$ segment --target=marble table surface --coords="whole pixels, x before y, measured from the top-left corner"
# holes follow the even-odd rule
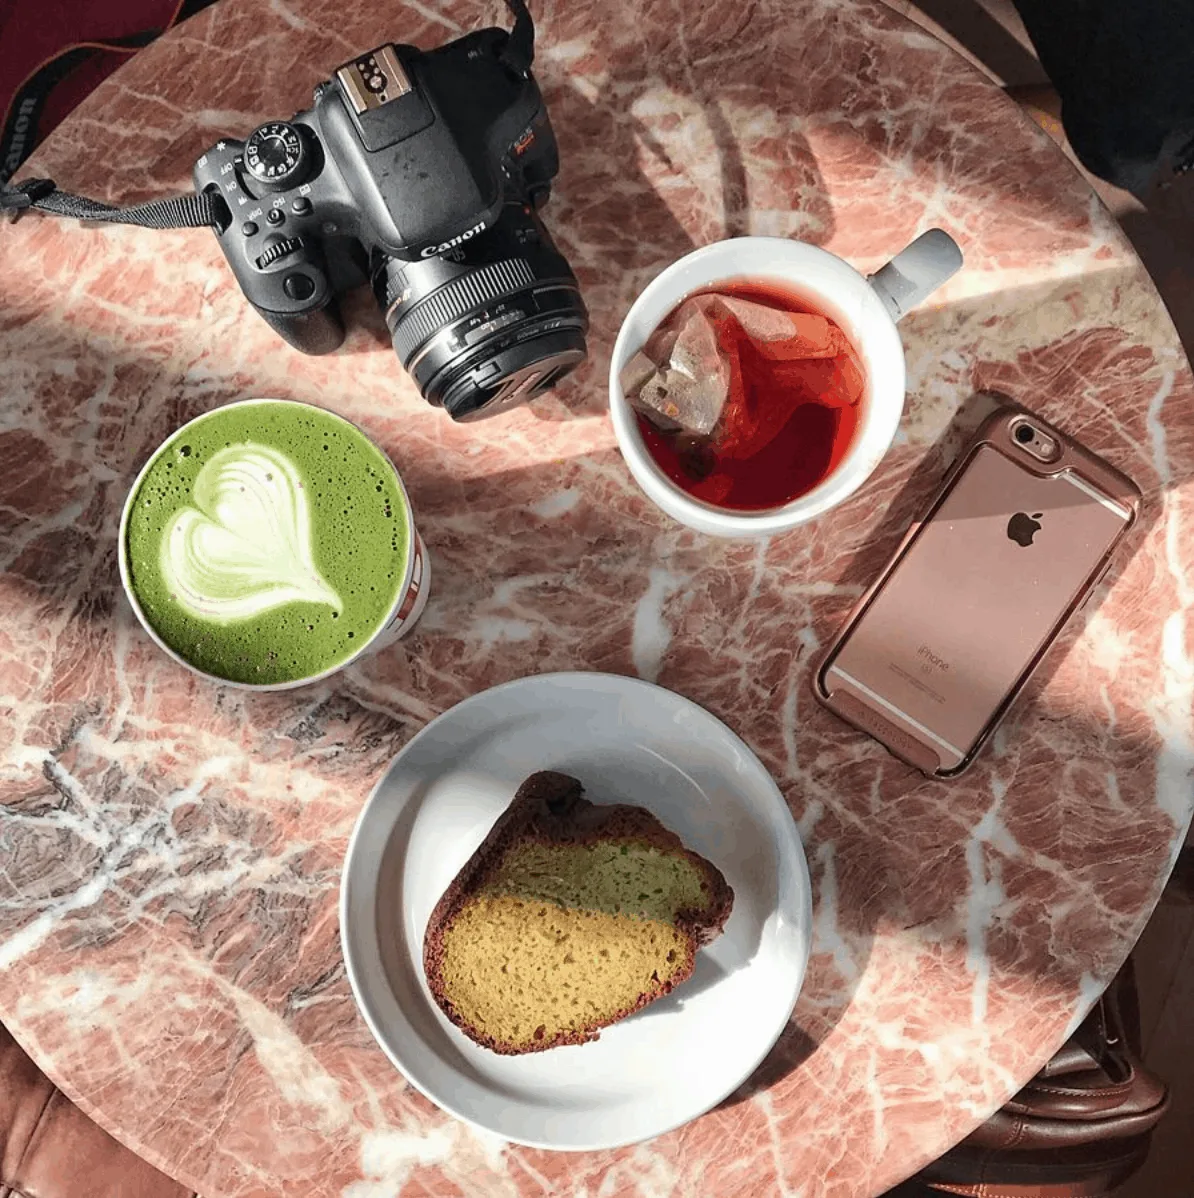
[[[1116,970],[1149,916],[1191,815],[1194,558],[1194,382],[1159,298],[1117,227],[1051,142],[955,54],[880,4],[861,0],[756,0],[734,5],[538,0],[541,77],[564,161],[547,220],[578,273],[593,315],[592,358],[553,398],[493,422],[461,427],[424,405],[393,359],[370,296],[350,304],[354,330],[341,353],[308,359],[287,348],[247,309],[208,231],[151,233],[25,217],[0,233],[0,1018],[63,1089],[123,1141],[209,1198],[552,1195],[876,1195],[957,1141],[1040,1067]],[[374,1045],[350,998],[337,939],[337,889],[344,844],[365,797],[393,754],[436,713],[490,684],[559,668],[606,670],[653,679],[707,706],[750,742],[782,787],[805,839],[815,888],[815,945],[806,984],[784,1036],[758,1073],[723,1106],[685,1128],[629,1150],[575,1156],[514,1148],[470,1131],[410,1090]],[[928,226],[946,227],[965,248],[966,270],[903,325],[910,397],[898,442],[869,486],[817,526],[760,544],[712,541],[669,522],[633,486],[604,411],[604,379],[619,318],[652,274],[695,245],[746,232],[810,239],[868,270]],[[376,435],[403,471],[435,567],[432,600],[414,636],[327,684],[278,695],[243,694],[193,678],[153,648],[118,591],[115,533],[124,492],[152,447],[186,418],[250,394],[300,397],[342,412]],[[977,391],[1017,396],[1097,449],[1141,484],[1147,510],[1134,551],[1071,630],[970,775],[949,784],[926,781],[814,705],[808,667],[956,452]],[[28,165],[68,189],[127,202],[184,189],[191,161],[213,140],[307,105],[313,84],[353,53],[392,38],[429,46],[502,14],[470,0],[378,4],[361,0],[223,0],[139,55],[88,99]]]

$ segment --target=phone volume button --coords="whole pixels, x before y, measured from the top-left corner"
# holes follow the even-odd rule
[[[1108,561],[1101,568],[1088,585],[1077,606],[1077,611],[1084,611],[1092,601],[1099,586],[1109,571],[1112,563]]]

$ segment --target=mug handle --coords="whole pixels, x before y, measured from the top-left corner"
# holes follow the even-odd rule
[[[893,320],[898,321],[953,275],[962,266],[963,258],[960,248],[951,236],[941,229],[933,228],[919,236],[889,262],[867,279]]]

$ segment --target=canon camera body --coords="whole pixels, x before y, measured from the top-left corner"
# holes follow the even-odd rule
[[[333,351],[345,337],[336,297],[370,281],[399,359],[427,399],[461,421],[489,415],[544,392],[585,357],[588,319],[575,276],[538,216],[558,169],[558,150],[543,99],[531,72],[533,28],[523,0],[506,0],[516,17],[512,32],[487,27],[427,53],[405,44],[385,44],[348,62],[316,88],[313,107],[287,121],[266,121],[242,141],[223,138],[198,160],[193,175],[198,191],[218,191],[230,215],[216,235],[245,296],[277,333],[304,353]]]

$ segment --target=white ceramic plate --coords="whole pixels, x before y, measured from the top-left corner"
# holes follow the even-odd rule
[[[686,699],[642,681],[596,673],[563,673],[526,678],[474,695],[433,720],[399,753],[366,802],[349,845],[341,890],[341,940],[354,996],[377,1041],[411,1084],[449,1113],[511,1141],[542,1148],[595,1151],[638,1142],[673,1128],[716,1106],[754,1071],[785,1027],[802,983],[810,946],[811,898],[807,866],[797,830],[775,783],[749,748],[719,720]],[[550,767],[578,776],[592,801],[639,803],[722,870],[736,896],[723,936],[699,952],[693,976],[672,994],[602,1032],[599,1041],[521,1056],[501,1056],[472,1043],[442,1015],[431,996],[420,964],[425,927],[433,906],[528,775]]]

